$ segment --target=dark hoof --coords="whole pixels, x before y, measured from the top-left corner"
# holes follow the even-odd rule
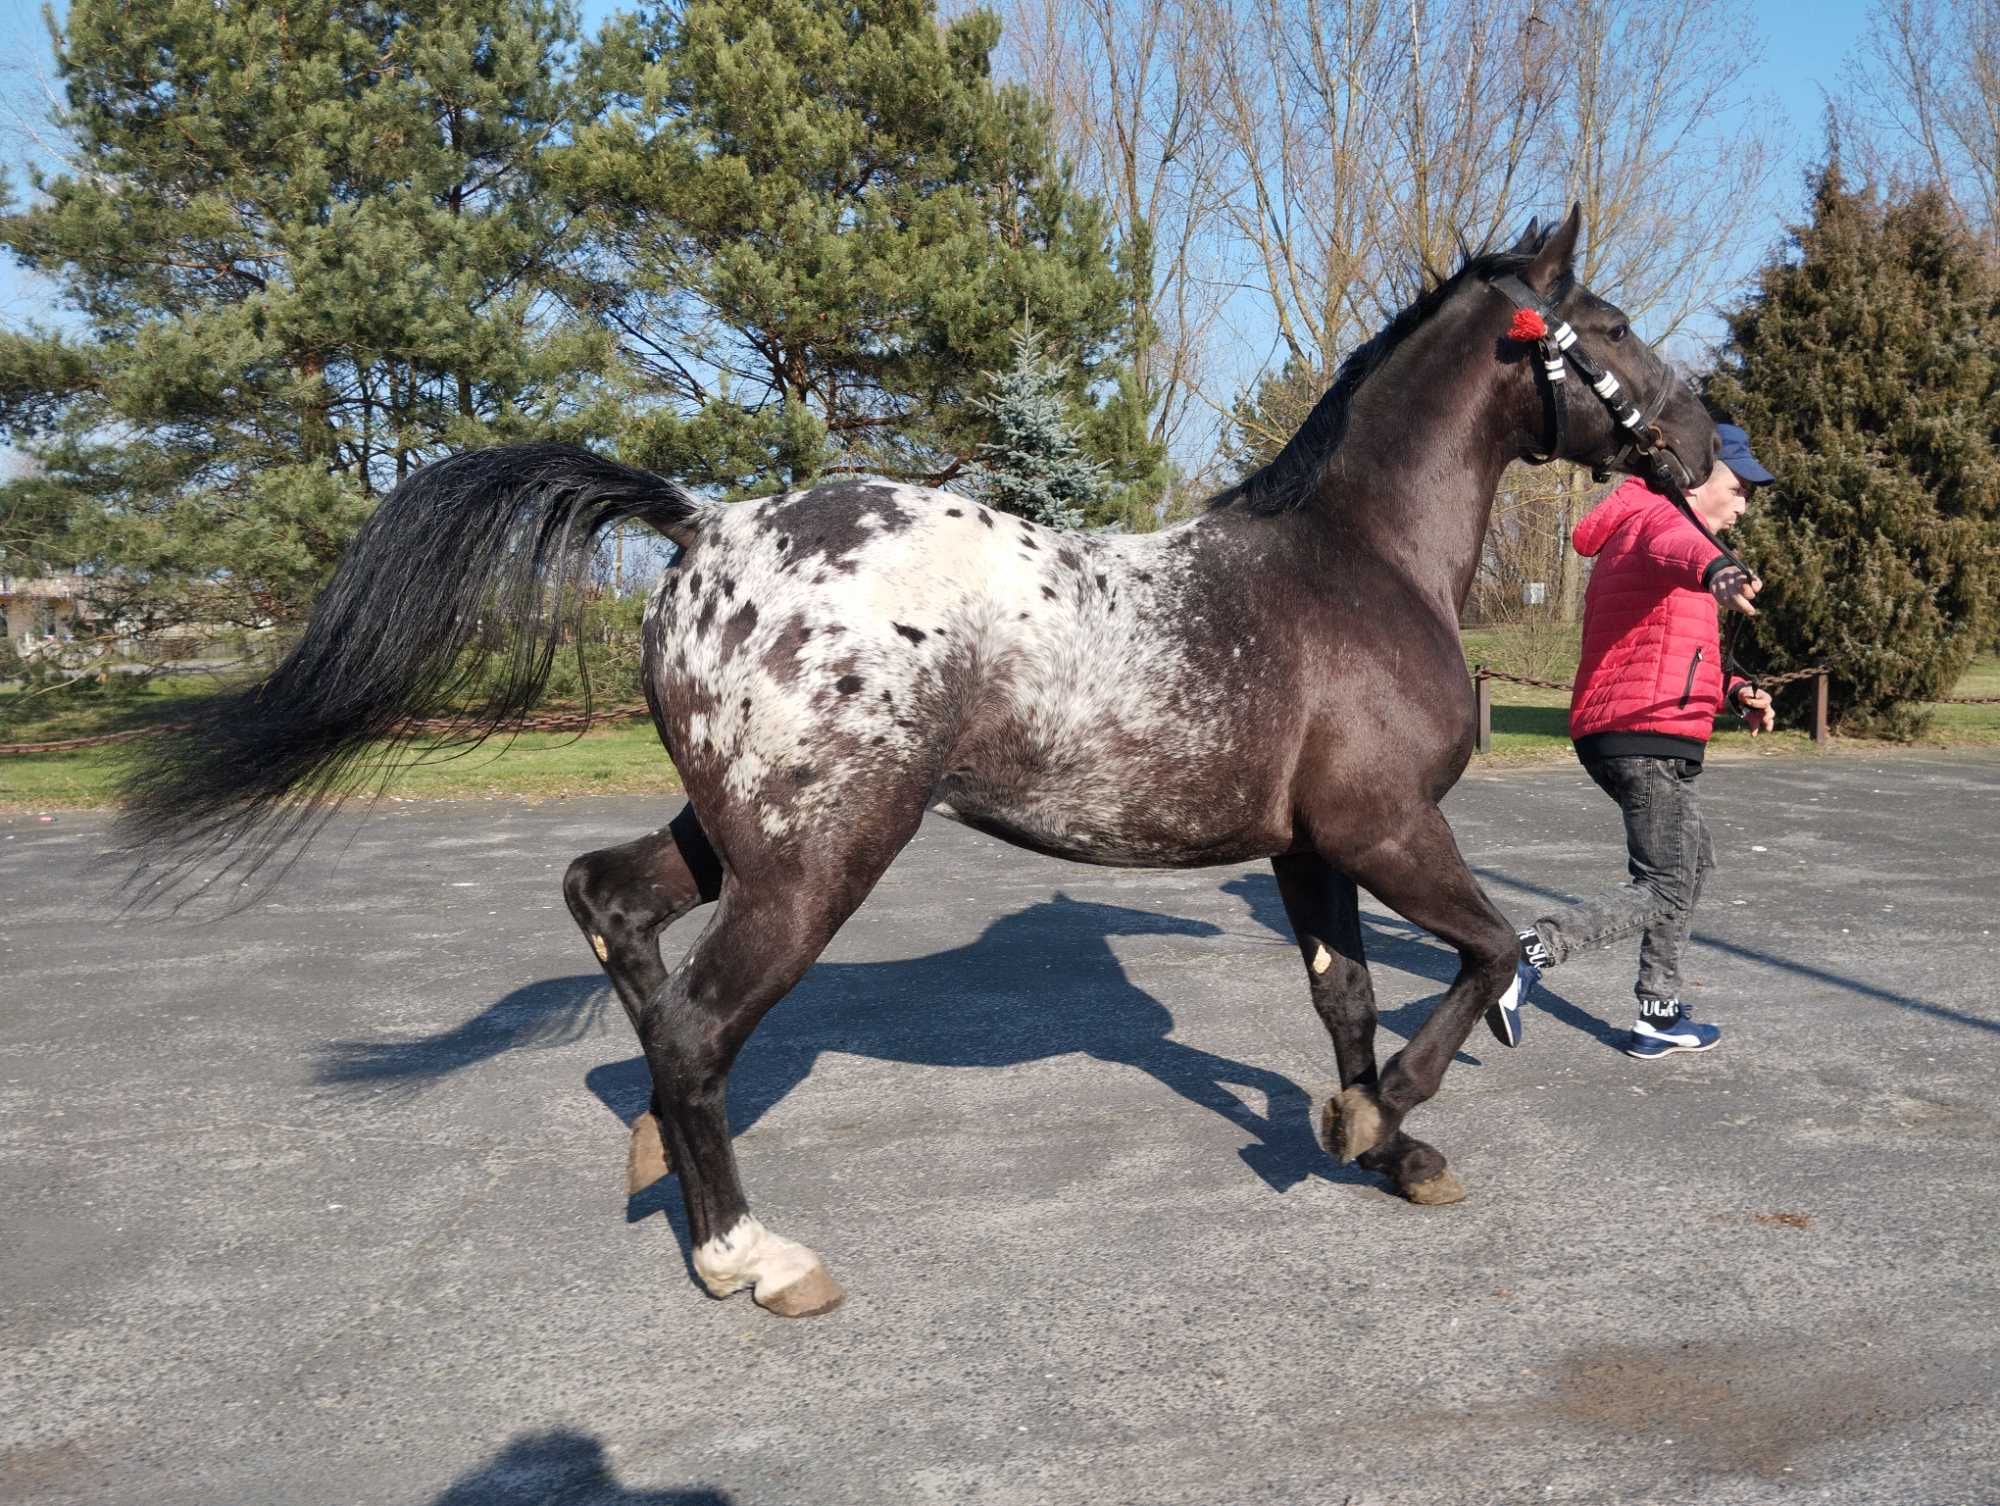
[[[1426,1206],[1441,1206],[1461,1202],[1466,1196],[1466,1188],[1448,1168],[1425,1180],[1403,1187],[1404,1195],[1414,1204]]]

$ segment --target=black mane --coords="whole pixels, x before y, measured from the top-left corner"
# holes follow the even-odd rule
[[[1464,283],[1518,272],[1532,260],[1533,251],[1513,250],[1472,252],[1450,276],[1432,278],[1432,285],[1343,361],[1327,391],[1294,436],[1269,463],[1209,500],[1209,509],[1238,508],[1264,517],[1305,508],[1316,494],[1320,472],[1345,435],[1354,394],[1369,375]],[[1569,289],[1559,286],[1557,302]]]

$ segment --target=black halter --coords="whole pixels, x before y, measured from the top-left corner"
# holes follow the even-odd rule
[[[1545,464],[1559,456],[1566,443],[1566,368],[1573,365],[1627,436],[1626,444],[1592,469],[1600,481],[1617,465],[1636,455],[1644,467],[1647,480],[1671,500],[1729,565],[1754,578],[1754,573],[1715,534],[1694,510],[1685,493],[1697,484],[1656,425],[1671,393],[1673,378],[1664,383],[1644,414],[1625,399],[1617,377],[1607,369],[1600,369],[1578,349],[1576,332],[1554,312],[1554,308],[1518,277],[1509,275],[1493,279],[1490,285],[1518,307],[1538,315],[1545,331],[1535,340],[1541,359],[1541,383],[1548,420],[1544,452],[1527,456],[1528,464]],[[1732,621],[1723,648],[1725,666],[1754,685],[1755,679],[1738,661],[1733,648],[1743,619],[1740,614]]]
[[[1625,399],[1619,379],[1607,369],[1598,368],[1578,347],[1576,333],[1547,303],[1516,275],[1494,278],[1490,285],[1517,306],[1538,316],[1544,332],[1535,339],[1541,355],[1545,402],[1550,416],[1549,443],[1542,453],[1528,457],[1531,464],[1543,464],[1557,457],[1566,443],[1566,368],[1573,366],[1627,436],[1627,444],[1598,468],[1606,474],[1610,466],[1636,453],[1669,496],[1685,508],[1685,490],[1696,484],[1657,426],[1657,419],[1672,392],[1671,376],[1642,412]]]

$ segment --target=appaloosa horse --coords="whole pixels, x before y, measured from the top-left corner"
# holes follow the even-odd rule
[[[1183,525],[1140,536],[1082,536],[1045,529],[946,492],[880,482],[844,482],[730,506],[701,503],[666,481],[573,447],[534,443],[457,455],[417,473],[388,496],[352,545],[298,644],[265,683],[213,706],[193,729],[161,743],[130,785],[130,826],[159,893],[255,867],[316,827],[337,799],[428,718],[464,705],[463,742],[518,720],[542,687],[598,536],[618,520],[644,521],[680,547],[645,614],[644,688],[689,802],[666,828],[572,863],[566,900],[637,1029],[653,1079],[653,1112],[634,1127],[638,1169],[678,1172],[701,1283],[791,1316],[828,1310],[842,1295],[816,1255],[751,1216],[723,1113],[725,1081],[738,1049],[874,886],[929,809],[1030,850],[1096,864],[1184,867],[1271,859],[1342,1084],[1322,1123],[1330,1150],[1385,1175],[1414,1203],[1448,1203],[1464,1195],[1443,1156],[1402,1129],[1513,973],[1518,942],[1463,862],[1437,804],[1468,763],[1474,703],[1456,629],[1504,466],[1553,454],[1603,467],[1671,466],[1685,485],[1705,477],[1716,445],[1709,417],[1614,308],[1574,281],[1575,211],[1558,227],[1470,259],[1348,359],[1308,422],[1277,458]],[[1356,884],[1459,951],[1458,977],[1412,1040],[1377,1072],[1374,1005],[1358,922]],[[670,922],[711,901],[715,913],[677,970],[663,966],[657,936]],[[512,626],[512,656],[482,673],[466,649]],[[1565,366],[1581,372],[1603,400],[1565,401]]]

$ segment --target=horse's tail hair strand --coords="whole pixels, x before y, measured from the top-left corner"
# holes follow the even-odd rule
[[[698,527],[700,503],[664,479],[567,444],[533,443],[470,451],[422,468],[391,491],[352,541],[296,643],[264,682],[199,704],[185,729],[150,739],[124,782],[126,850],[140,861],[134,903],[154,901],[211,888],[227,873],[245,880],[279,851],[297,852],[346,796],[430,751],[466,751],[527,717],[546,686],[567,625],[580,621],[595,543],[618,522],[639,521],[685,547]],[[419,723],[450,721],[450,732],[424,734]],[[476,642],[495,651],[467,653]]]

